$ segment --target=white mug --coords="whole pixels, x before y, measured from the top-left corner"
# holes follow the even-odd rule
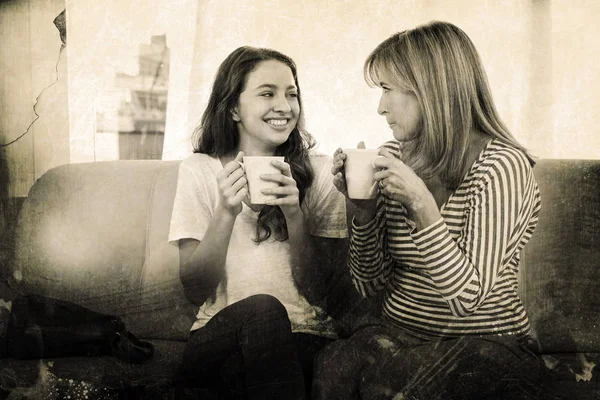
[[[346,159],[344,165],[346,184],[349,198],[354,199],[372,199],[376,197],[378,189],[378,185],[374,178],[375,169],[374,162],[380,151],[376,149],[342,149],[346,155]]]
[[[266,181],[260,178],[261,175],[266,174],[274,174],[281,173],[281,171],[270,163],[275,160],[283,162],[285,157],[281,156],[244,156],[242,167],[244,169],[248,183],[249,196],[251,204],[265,204],[267,200],[273,200],[278,197],[274,195],[268,195],[261,193],[261,190],[269,188],[274,188],[280,185],[276,182]]]

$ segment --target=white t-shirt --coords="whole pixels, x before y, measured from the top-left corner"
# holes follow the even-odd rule
[[[331,320],[320,308],[311,305],[298,291],[292,276],[290,261],[290,241],[278,242],[272,236],[267,240],[259,243],[252,241],[256,236],[256,221],[259,214],[244,204],[242,212],[236,217],[226,258],[226,278],[218,285],[216,298],[208,300],[201,306],[191,330],[195,330],[205,325],[208,320],[225,307],[254,294],[269,294],[277,298],[286,307],[292,326],[292,331],[316,334],[323,336],[336,337]],[[179,173],[168,239],[171,244],[177,245],[179,239],[190,238],[202,241],[217,205],[219,196],[216,176],[223,168],[220,159],[195,152],[180,164]],[[314,236],[334,238],[347,237],[345,199],[334,186],[331,171],[332,162],[329,156],[313,153],[310,158],[314,173],[314,180],[307,192],[301,208],[308,221],[309,233]]]

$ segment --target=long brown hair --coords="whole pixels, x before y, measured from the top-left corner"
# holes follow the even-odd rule
[[[397,78],[400,84],[414,93],[421,107],[422,115],[420,130],[415,139],[404,144],[402,150],[404,161],[423,177],[429,178],[437,174],[448,189],[456,189],[468,171],[466,152],[471,134],[475,129],[525,152],[533,166],[533,160],[513,136],[502,121],[496,109],[483,65],[471,40],[464,31],[450,23],[435,21],[393,35],[380,44],[367,58],[364,65],[365,79],[370,86],[380,86],[379,73],[384,71]]]
[[[286,142],[276,148],[275,155],[284,156],[286,162],[290,165],[292,175],[296,182],[299,192],[299,200],[301,204],[314,178],[314,174],[309,158],[310,149],[315,145],[313,137],[305,130],[300,88],[298,81],[296,65],[292,59],[281,53],[271,49],[244,46],[236,49],[221,63],[212,86],[208,104],[202,116],[201,123],[193,132],[192,139],[195,153],[204,153],[214,157],[229,155],[236,151],[239,145],[239,134],[236,122],[232,118],[231,110],[238,105],[239,97],[245,88],[248,75],[263,61],[274,60],[282,62],[290,68],[296,85],[300,110],[297,123]],[[275,206],[264,206],[258,217],[255,241],[260,242],[268,239],[273,233],[276,240],[285,241],[288,237],[286,220],[280,208]]]

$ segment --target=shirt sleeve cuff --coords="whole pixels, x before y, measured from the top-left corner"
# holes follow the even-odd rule
[[[352,233],[354,237],[361,238],[365,238],[370,236],[374,234],[377,230],[377,222],[379,218],[379,213],[370,221],[364,225],[358,225],[354,216],[352,222]]]

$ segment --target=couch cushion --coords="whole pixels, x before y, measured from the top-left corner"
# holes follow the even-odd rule
[[[177,180],[178,161],[113,161],[96,163],[64,165],[49,171],[33,186],[20,214],[16,234],[16,259],[13,268],[25,291],[70,300],[98,311],[121,316],[136,335],[145,338],[185,340],[196,310],[184,297],[179,281],[177,249],[167,243],[170,216]],[[599,309],[600,301],[600,162],[581,160],[541,160],[534,170],[542,193],[542,210],[538,227],[522,256],[520,291],[542,349],[546,352],[600,351]]]
[[[183,290],[179,277],[179,253],[176,247],[168,243],[168,235],[172,210],[175,194],[179,163],[165,163],[156,173],[153,185],[148,212],[146,232],[146,246],[141,279],[141,288],[139,302],[139,313],[149,317],[130,319],[129,329],[143,333],[144,338],[186,340],[197,311],[197,307],[189,302],[183,294]]]
[[[544,352],[600,352],[600,161],[572,160],[541,160],[534,170],[542,195],[542,208],[539,224],[529,244],[525,247],[522,259],[521,274],[522,297],[531,319],[534,331]]]
[[[179,257],[177,249],[167,244],[170,214],[177,181],[178,161],[118,161],[67,165],[55,168],[43,175],[32,188],[20,214],[16,230],[16,244],[13,274],[24,292],[39,294],[75,302],[99,312],[121,316],[131,331],[141,338],[172,339],[186,340],[188,328],[193,324],[195,307],[185,300],[178,276]]]

